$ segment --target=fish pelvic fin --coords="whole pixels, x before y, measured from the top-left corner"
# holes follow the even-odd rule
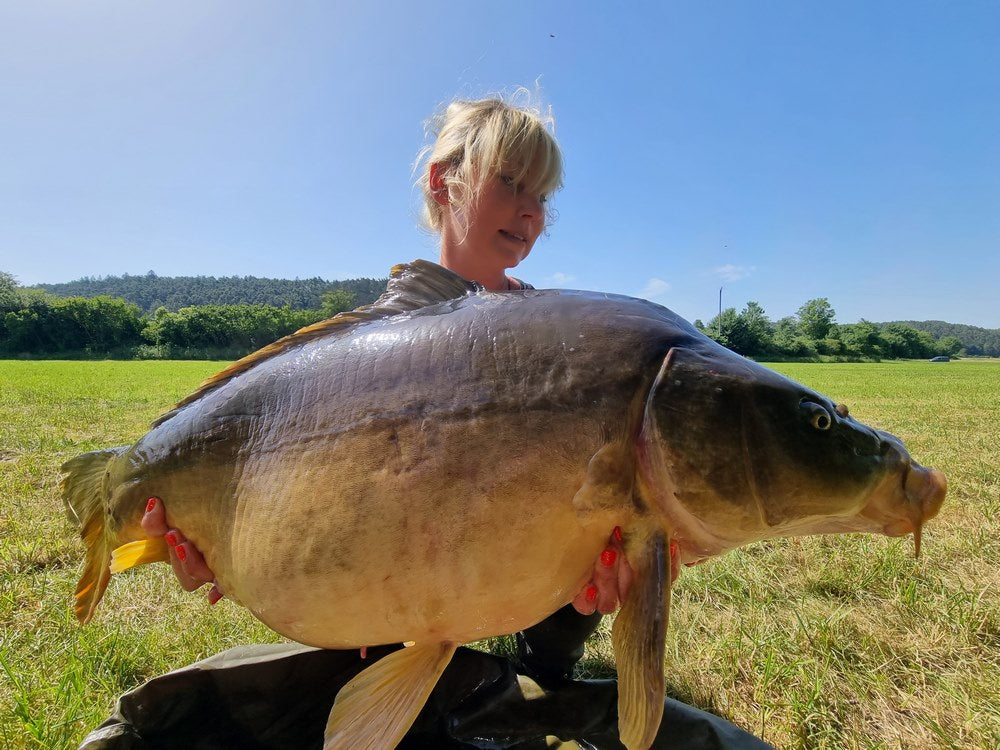
[[[620,740],[628,750],[644,750],[650,747],[657,734],[664,707],[664,682],[663,669],[666,627],[669,615],[670,589],[668,539],[664,531],[656,530],[646,541],[634,546],[630,544],[626,553],[636,575],[620,611],[617,615],[612,628],[612,638],[619,678],[619,722]]]
[[[339,691],[327,723],[324,740],[324,750],[371,750],[396,747],[410,727],[424,705],[433,688],[455,652],[457,644],[449,642],[417,644],[391,653],[357,675]]]
[[[64,463],[61,468],[64,475],[61,484],[62,496],[68,517],[79,529],[86,548],[85,567],[76,589],[74,611],[82,625],[90,620],[107,586],[110,575],[109,564],[111,556],[109,537],[107,531],[107,489],[105,479],[108,463],[128,449],[128,445],[82,454]]]
[[[112,552],[110,562],[110,570],[111,574],[122,572],[136,566],[157,562],[165,562],[169,561],[168,545],[162,536],[131,542],[116,548]]]

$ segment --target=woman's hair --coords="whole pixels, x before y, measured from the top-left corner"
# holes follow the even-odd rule
[[[445,165],[444,180],[451,201],[458,204],[464,215],[475,201],[486,180],[505,168],[523,190],[547,197],[562,186],[562,160],[560,150],[553,134],[554,120],[550,111],[543,112],[538,105],[519,106],[496,97],[471,101],[457,99],[430,120],[428,130],[435,141],[420,151],[415,168],[424,200],[422,221],[427,228],[439,232],[442,226],[443,208],[435,200],[430,188],[430,169],[432,164]],[[529,94],[522,88],[517,94]]]

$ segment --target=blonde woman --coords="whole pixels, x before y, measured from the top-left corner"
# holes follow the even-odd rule
[[[615,683],[572,683],[572,671],[602,614],[614,611],[632,578],[617,529],[609,529],[609,543],[594,565],[593,578],[565,608],[516,636],[516,662],[467,649],[459,649],[402,747],[548,747],[546,736],[555,735],[599,748],[618,748]],[[539,107],[516,106],[500,99],[453,102],[431,122],[435,141],[418,156],[424,225],[440,236],[440,264],[494,292],[532,288],[507,272],[526,258],[546,226],[548,199],[562,184],[562,156],[551,129],[552,121]],[[167,736],[170,746],[225,747],[307,747],[318,742],[336,691],[366,665],[397,647],[367,648],[367,659],[356,651],[324,651],[289,645],[236,650],[154,680],[121,698],[115,715],[83,743],[87,750],[161,746]],[[767,746],[718,718],[668,699],[657,747],[718,748],[758,748]],[[184,589],[193,590],[215,579],[200,552],[179,530],[166,527],[164,501],[152,499],[142,523],[149,536],[165,535],[171,549],[171,563]],[[550,692],[527,707],[515,674],[526,674]],[[213,604],[224,595],[213,582],[207,597]]]

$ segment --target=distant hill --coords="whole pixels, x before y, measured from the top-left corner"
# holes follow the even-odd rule
[[[353,293],[355,305],[371,304],[384,290],[388,279],[368,278],[329,281],[319,278],[289,280],[242,276],[223,277],[201,276],[161,277],[151,271],[144,275],[131,275],[99,277],[85,277],[71,282],[56,284],[39,284],[35,287],[60,297],[93,297],[104,295],[121,298],[137,305],[146,313],[151,313],[160,307],[175,311],[182,307],[212,304],[264,304],[279,307],[289,306],[293,309],[317,309],[321,307],[321,296],[325,291],[344,290]]]
[[[934,320],[928,321],[894,321],[931,334],[936,340],[946,336],[953,336],[961,341],[967,354],[974,356],[983,355],[995,357],[1000,356],[1000,329],[991,329],[962,324],[957,324]]]

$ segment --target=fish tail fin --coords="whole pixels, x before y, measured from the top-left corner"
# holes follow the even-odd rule
[[[162,536],[131,542],[116,548],[111,552],[110,567],[110,573],[115,574],[131,568],[137,566],[155,562],[164,562],[169,561],[168,545]]]
[[[109,563],[111,556],[110,544],[107,532],[106,487],[105,479],[108,463],[126,450],[128,445],[86,453],[65,462],[61,468],[64,474],[61,485],[62,494],[68,517],[79,529],[86,548],[85,568],[76,589],[74,610],[79,621],[84,624],[90,620],[107,586],[110,576]]]
[[[361,672],[339,691],[327,723],[324,740],[324,750],[358,750],[395,747],[413,723],[455,651],[458,644],[448,642],[418,644],[398,650],[381,659]]]
[[[628,750],[644,750],[650,747],[656,737],[664,707],[664,680],[663,669],[666,627],[669,615],[670,585],[669,557],[667,538],[663,531],[656,531],[645,541],[627,550],[628,560],[637,573],[612,627],[612,639],[619,676],[619,720],[620,740]]]

